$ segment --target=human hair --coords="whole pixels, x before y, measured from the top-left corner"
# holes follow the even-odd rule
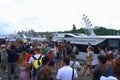
[[[42,65],[46,65],[49,61],[50,59],[46,56],[45,55],[42,59]]]
[[[51,71],[49,67],[45,67],[39,71],[37,77],[38,79],[36,80],[50,80],[51,76]]]
[[[70,61],[69,57],[65,57],[63,60],[63,62],[67,65],[69,65]]]
[[[110,48],[109,47],[105,47],[105,50],[110,50]]]
[[[100,55],[97,57],[99,61],[103,64],[105,64],[107,60],[107,57],[103,55]]]
[[[110,60],[110,56],[108,55],[106,55],[106,60]]]
[[[19,64],[20,64],[24,61],[26,60],[26,51],[23,51],[20,55],[19,60]]]
[[[71,59],[75,59],[75,55],[71,54],[70,57]]]
[[[114,58],[114,54],[112,53],[106,56],[110,57],[109,58],[109,60],[113,60]]]
[[[88,46],[91,46],[91,43],[88,43]]]
[[[34,50],[35,54],[40,52],[40,49],[39,48],[35,48]]]
[[[12,44],[10,47],[10,49],[15,49],[15,46]]]
[[[98,45],[98,47],[96,48],[103,49],[104,49],[104,45]]]
[[[94,51],[94,48],[91,46],[89,46],[89,50],[92,51]]]

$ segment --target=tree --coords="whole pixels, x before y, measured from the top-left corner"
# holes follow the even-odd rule
[[[72,30],[74,34],[76,31],[76,27],[73,23],[73,27]]]

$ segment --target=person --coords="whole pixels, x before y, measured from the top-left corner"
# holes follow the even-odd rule
[[[112,54],[112,52],[109,47],[106,47],[105,50],[105,54],[108,55]]]
[[[1,46],[0,48],[0,73],[1,71]]]
[[[72,49],[73,54],[78,55],[80,51],[79,50],[75,43],[73,43],[73,51]]]
[[[57,70],[61,67],[62,55],[62,51],[61,44],[59,44],[56,46],[55,59],[55,63],[56,71],[59,71]]]
[[[110,55],[106,55],[106,59],[107,59],[106,65],[108,69],[107,74],[109,76],[114,76],[114,64],[112,58],[111,60],[111,55],[109,54]]]
[[[14,79],[17,79],[18,78],[16,69],[17,67],[17,61],[18,55],[18,51],[14,45],[12,43],[9,50],[8,48],[7,51],[6,49],[8,56],[8,80],[11,80],[11,71],[14,75]]]
[[[32,56],[30,58],[28,62],[30,67],[32,66],[33,74],[32,76],[34,80],[35,80],[37,74],[37,70],[33,67],[34,65],[34,64],[35,58],[34,60],[33,56],[37,59],[41,58],[39,57],[42,56],[41,59],[42,59],[44,55],[43,55],[39,53],[41,51],[39,50],[41,49],[37,48],[35,49],[34,50],[35,54]]]
[[[20,70],[20,76],[21,80],[30,80],[29,71],[29,66],[27,60],[27,54],[24,50],[20,55],[19,61],[18,62]]]
[[[68,57],[71,53],[72,55],[72,50],[73,50],[70,42],[68,41],[66,45],[66,54]]]
[[[100,55],[106,55],[105,51],[104,51],[102,46],[98,46],[99,54]]]
[[[42,59],[42,64],[37,70],[37,80],[50,80],[51,78],[51,76],[52,72],[50,67],[49,69],[49,63],[50,59],[46,56],[45,55]]]
[[[59,69],[56,76],[56,80],[78,80],[78,75],[76,69],[71,67],[70,65],[69,67],[70,61],[69,57],[65,57],[63,60],[63,67]]]
[[[78,71],[82,70],[81,69],[80,63],[77,61],[76,60],[75,55],[71,54],[70,57],[70,66],[73,67]]]
[[[100,80],[100,77],[103,76],[107,77],[107,72],[108,70],[106,66],[106,60],[107,62],[106,56],[102,55],[99,55],[98,58],[99,65],[97,65],[93,70],[93,74],[92,72],[93,76],[93,79],[91,80]]]
[[[89,51],[89,47],[92,47],[91,43],[88,43],[87,52]]]
[[[86,64],[83,71],[82,75],[83,77],[86,72],[88,68],[89,70],[89,71],[88,75],[91,76],[92,76],[92,63],[93,59],[94,49],[91,45],[88,45],[87,52],[88,50],[86,57]]]
[[[47,54],[45,55],[50,59],[49,66],[51,69],[54,67],[54,53],[53,55],[54,49],[53,50],[54,46],[55,45],[51,44],[49,46],[49,50]]]
[[[45,41],[44,46],[42,49],[44,55],[47,55],[49,51],[49,47],[47,41],[46,43]]]
[[[51,80],[51,71],[49,67],[45,67],[42,69],[41,70],[38,74],[38,79],[36,80]]]
[[[2,44],[4,45],[1,45],[1,51],[0,49],[1,57],[1,71],[6,72],[7,72],[7,68],[6,70],[7,66],[7,58],[8,56],[6,50],[6,45]]]

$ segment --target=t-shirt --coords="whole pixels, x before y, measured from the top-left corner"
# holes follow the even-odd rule
[[[104,50],[100,50],[99,54],[101,55],[105,55],[105,51]]]
[[[49,50],[46,48],[42,48],[42,50],[44,55],[48,54]]]
[[[34,63],[34,58],[31,56],[28,62],[28,63],[33,65]],[[42,55],[40,54],[36,54],[33,56],[37,59]],[[43,55],[42,57],[44,57]]]
[[[80,70],[81,67],[79,62],[77,61],[75,61],[75,64],[74,61],[70,61],[70,66],[71,66],[75,68],[77,71],[78,67]],[[72,64],[74,63],[74,65]],[[72,65],[73,65],[74,66],[72,66]]]
[[[28,62],[30,58],[32,55],[33,54],[28,53],[27,56],[27,62]]]
[[[100,80],[100,77],[103,76],[107,76],[107,67],[104,65],[98,65],[98,67],[97,65],[93,71],[93,80]]]
[[[60,80],[72,80],[72,78],[73,68],[72,68],[69,66],[65,66],[61,68],[60,68],[57,73],[56,78]],[[78,78],[78,75],[76,69],[74,69],[74,78]]]

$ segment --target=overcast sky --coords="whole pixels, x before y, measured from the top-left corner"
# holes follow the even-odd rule
[[[89,18],[93,25],[94,26],[103,26],[107,28],[109,28],[120,29],[120,8],[119,3],[120,5],[120,0],[0,0],[0,34],[12,33],[17,31],[21,31],[22,30],[27,31],[31,29],[33,29],[38,32],[49,31],[59,31],[70,30],[72,29],[72,25],[75,24],[77,28],[78,29],[82,27],[81,22],[81,18],[83,14],[86,14]]]

